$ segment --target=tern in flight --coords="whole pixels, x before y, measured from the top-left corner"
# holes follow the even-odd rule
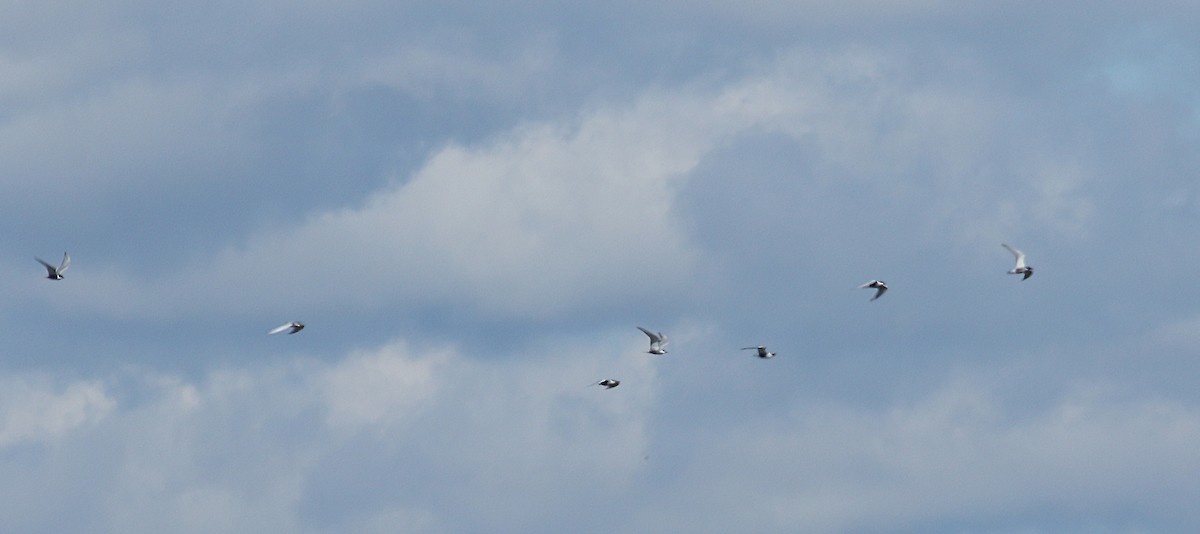
[[[862,288],[874,288],[877,290],[873,297],[869,301],[873,301],[881,297],[888,289],[888,287],[884,281],[878,280],[872,280],[857,287]]]
[[[745,347],[740,350],[757,350],[757,354],[756,354],[759,358],[766,359],[774,357],[777,353],[767,351],[765,346],[759,346],[755,347]]]
[[[63,280],[63,274],[70,265],[70,257],[65,251],[62,262],[57,268],[45,261],[35,257],[35,259],[45,267],[48,274],[47,278],[54,280]]]
[[[289,335],[294,334],[305,328],[304,324],[297,321],[292,321],[279,326],[268,332],[268,335],[272,335],[286,331]]]
[[[591,385],[597,385],[605,387],[605,389],[611,389],[616,387],[620,385],[620,381],[615,379],[605,379]]]
[[[668,352],[663,348],[668,342],[667,337],[660,332],[656,333],[650,331],[645,328],[638,326],[637,328],[646,334],[650,339],[650,349],[647,353],[658,355],[666,354]]]
[[[1022,281],[1032,276],[1034,272],[1034,268],[1025,264],[1026,257],[1023,252],[1007,244],[1002,243],[1002,246],[1011,252],[1015,257],[1015,266],[1012,270],[1008,271],[1008,274],[1023,274]]]

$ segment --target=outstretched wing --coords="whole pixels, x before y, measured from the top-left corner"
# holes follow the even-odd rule
[[[268,332],[268,335],[272,335],[283,332],[291,328],[292,328],[293,324],[289,322],[279,326],[275,328]]]
[[[1021,251],[1007,244],[1003,243],[1002,242],[1002,246],[1008,250],[1015,256],[1016,262],[1015,269],[1019,269],[1025,267],[1025,254]]]
[[[39,258],[34,258],[45,267],[49,276],[54,276],[56,273],[56,268],[45,261]]]
[[[659,333],[655,333],[650,331],[643,327],[639,326],[637,328],[647,335],[652,343],[656,343],[665,344],[665,337]]]
[[[68,254],[64,252],[63,260],[58,269],[58,273],[61,274],[67,270],[70,266],[71,260]]]
[[[879,286],[876,293],[870,300],[873,301],[879,298],[888,290],[888,286]]]
[[[871,280],[857,287],[860,288],[868,288],[870,287],[878,281],[876,280]]]

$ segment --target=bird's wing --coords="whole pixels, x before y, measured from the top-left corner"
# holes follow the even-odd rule
[[[53,276],[56,272],[55,267],[49,264],[45,261],[39,258],[34,258],[45,267],[48,273],[48,275]]]
[[[759,348],[760,347],[754,346],[756,347],[746,347],[739,349],[742,350],[755,350]]]
[[[275,334],[280,333],[292,327],[292,323],[288,322],[275,328],[268,332],[268,335],[272,335]]]
[[[660,347],[665,345],[669,343],[667,336],[660,332],[658,333],[657,334],[658,338],[660,341]]]
[[[1016,259],[1016,268],[1020,268],[1025,267],[1025,254],[1021,251],[1007,244],[1003,243],[1002,242],[1002,246],[1008,250],[1013,254]]]
[[[867,288],[872,286],[870,285],[876,282],[876,280],[871,280],[857,287],[860,288]]]
[[[876,294],[873,296],[872,301],[879,298],[888,290],[888,286],[880,286],[877,290]]]
[[[657,334],[648,330],[644,327],[638,326],[637,328],[647,335],[650,339],[652,343],[656,342],[661,343],[665,342],[665,338],[662,337],[661,334]]]
[[[58,269],[58,273],[60,274],[66,271],[70,267],[71,260],[68,254],[64,251],[64,256],[61,264]]]

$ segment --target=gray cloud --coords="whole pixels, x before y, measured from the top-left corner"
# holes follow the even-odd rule
[[[16,531],[469,531],[690,530],[713,531],[1193,531],[1195,411],[1192,268],[1197,214],[1194,7],[1164,3],[1133,7],[1111,2],[988,6],[943,2],[711,2],[684,5],[410,2],[219,3],[193,7],[130,2],[69,8],[15,4],[0,25],[0,295],[0,339],[5,339],[0,401],[1,522]],[[67,249],[76,259],[66,281],[48,282],[33,259]],[[1000,241],[1025,248],[1039,274],[1025,283],[1004,274],[1011,262]],[[672,354],[651,360],[637,323],[670,333]],[[873,304],[854,287],[869,278],[885,278],[893,290]],[[310,324],[299,336],[267,338],[266,329],[294,318]],[[766,363],[736,349],[760,342],[781,353]],[[611,375],[624,383],[608,392],[585,385]]]
[[[276,524],[294,531],[435,530],[558,531],[596,523],[620,531],[658,530],[672,525],[705,530],[847,531],[1019,527],[1041,524],[1046,508],[1068,511],[1079,519],[1064,528],[1088,528],[1092,517],[1122,517],[1134,529],[1175,529],[1196,520],[1187,510],[1199,490],[1187,474],[1196,460],[1190,449],[1200,430],[1200,416],[1193,405],[1155,396],[1129,395],[1105,383],[1080,381],[1032,409],[1001,380],[978,374],[953,377],[905,402],[878,408],[850,408],[836,403],[783,400],[780,410],[763,411],[742,403],[740,418],[720,426],[676,424],[677,434],[652,431],[649,417],[696,419],[664,401],[663,359],[580,346],[575,359],[544,351],[520,363],[488,364],[442,348],[425,354],[397,342],[327,364],[309,361],[215,370],[199,382],[135,371],[140,400],[103,401],[103,409],[85,425],[73,424],[42,436],[32,449],[10,439],[2,445],[6,457],[21,457],[28,465],[0,485],[5,494],[51,495],[81,476],[30,478],[51,465],[70,470],[94,465],[88,478],[108,491],[64,495],[69,501],[10,510],[5,521],[16,528],[85,528],[90,531],[207,530],[245,531]],[[69,400],[84,389],[102,392],[107,386],[88,381],[56,395],[44,385],[25,386],[25,392]],[[588,378],[620,375],[624,384],[613,392],[584,386]],[[60,503],[84,511],[79,515],[53,517]],[[12,406],[5,420],[20,419]]]
[[[263,233],[226,252],[213,269],[159,281],[145,292],[176,301],[206,299],[199,295],[181,299],[177,287],[225,297],[215,305],[225,307],[235,298],[303,305],[349,299],[365,302],[461,300],[495,314],[548,314],[593,298],[661,292],[665,298],[691,273],[694,254],[681,232],[676,198],[694,178],[695,167],[717,157],[742,157],[715,151],[750,134],[783,135],[815,157],[806,163],[814,173],[792,177],[800,187],[863,189],[864,197],[916,198],[931,203],[934,209],[906,202],[889,209],[920,209],[918,229],[944,225],[955,230],[922,238],[923,246],[945,238],[974,241],[982,234],[998,242],[1006,234],[1036,225],[1072,237],[1080,236],[1095,208],[1084,190],[1086,175],[1072,162],[1035,162],[1035,167],[1012,169],[1017,192],[1006,197],[999,190],[1011,177],[995,174],[964,176],[962,172],[983,167],[992,155],[982,147],[1005,133],[973,119],[1000,112],[984,100],[938,87],[905,92],[885,81],[906,63],[903,59],[859,51],[827,57],[799,55],[762,74],[710,91],[698,88],[670,96],[654,91],[626,107],[605,107],[573,121],[522,125],[477,147],[448,146],[434,153],[412,177],[375,191],[359,205],[315,212],[297,228]],[[944,144],[928,145],[930,135],[961,148],[943,160]],[[828,204],[808,206],[817,214],[844,221]],[[884,138],[871,132],[879,122],[892,123],[894,132]],[[270,269],[271,275],[246,277],[247,270]],[[789,191],[795,201],[805,202],[803,191]],[[1035,161],[1045,150],[1027,147]],[[796,222],[793,215],[780,213],[781,222]],[[855,86],[855,94],[844,95],[841,86]],[[974,145],[962,144],[963,137],[979,139]],[[754,158],[756,147],[741,145]],[[146,307],[159,315],[163,306]],[[944,103],[931,113],[932,102]]]

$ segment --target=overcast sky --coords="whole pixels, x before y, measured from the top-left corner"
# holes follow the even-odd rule
[[[1189,3],[707,0],[694,2],[218,1],[0,2],[0,524],[5,532],[522,532],[1015,532],[1200,532],[1200,310],[1193,281],[1200,261],[1200,8]],[[57,262],[65,249],[74,260],[63,281],[49,281],[34,256]],[[1024,249],[1037,274],[1021,282],[1002,241]],[[639,325],[667,333],[669,355],[651,356]],[[292,319],[309,325],[295,336],[266,336],[267,330]],[[892,289],[876,302],[857,285],[882,278]],[[761,344],[780,354],[764,361],[739,348]],[[615,390],[587,386],[605,377],[622,380]]]

